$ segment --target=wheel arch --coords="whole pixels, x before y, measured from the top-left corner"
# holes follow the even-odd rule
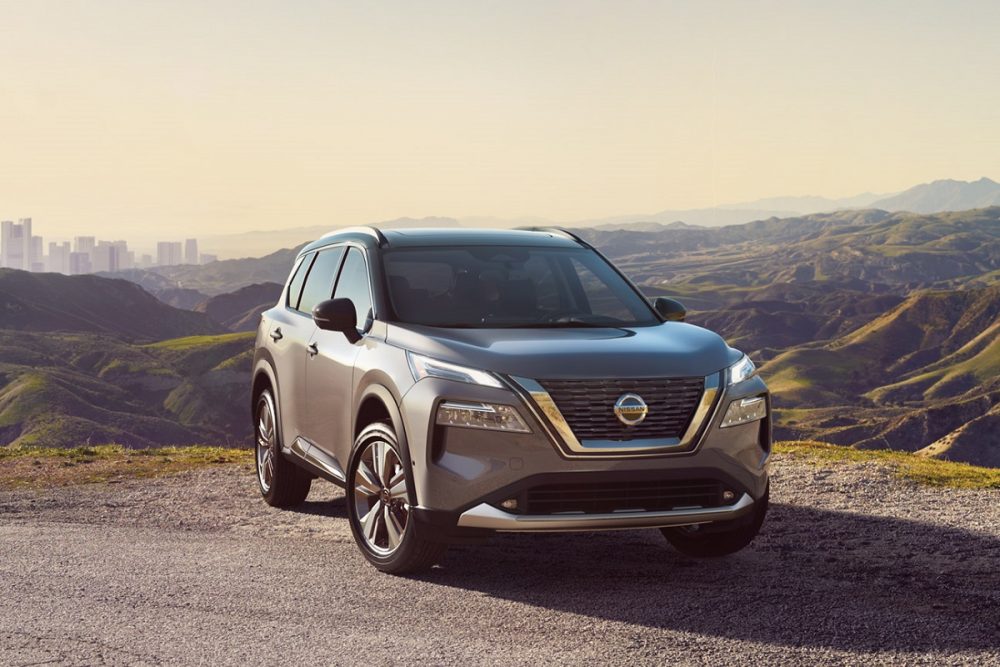
[[[255,419],[256,404],[261,391],[268,387],[271,391],[271,397],[274,404],[277,435],[280,448],[284,451],[285,447],[282,420],[281,399],[278,380],[270,354],[266,349],[259,349],[256,354],[257,358],[255,362],[252,377],[250,397],[250,404],[251,424]]]
[[[252,415],[256,407],[257,398],[264,388],[269,387],[271,390],[276,409],[278,409],[278,384],[272,361],[269,354],[262,350],[258,352],[258,359],[255,364],[252,376],[250,399],[250,406]]]
[[[383,420],[387,417],[395,435],[403,463],[408,469],[407,479],[411,497],[416,503],[416,487],[413,477],[415,464],[410,453],[404,422],[396,397],[386,385],[379,382],[373,382],[359,392],[356,402],[352,431],[355,442],[366,426]],[[350,455],[354,456],[354,442]]]

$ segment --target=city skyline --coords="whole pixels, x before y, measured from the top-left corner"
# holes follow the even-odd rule
[[[217,260],[216,254],[200,253],[198,238],[187,238],[182,241],[157,241],[155,253],[141,253],[129,248],[128,241],[119,239],[110,241],[100,239],[94,235],[77,235],[70,241],[60,240],[45,242],[45,237],[33,233],[36,229],[30,216],[15,221],[8,219],[0,220],[0,268],[9,268],[34,272],[54,272],[69,275],[122,271],[137,268],[144,269],[160,266],[172,266],[184,264],[206,264]]]
[[[5,39],[0,41],[0,126],[5,158],[0,164],[0,200],[11,210],[30,211],[48,224],[54,236],[72,237],[79,230],[152,242],[167,228],[185,236],[434,216],[512,218],[535,217],[560,222],[647,211],[704,207],[774,196],[811,195],[842,197],[866,191],[891,192],[940,178],[972,179],[1000,173],[1000,88],[1000,42],[992,35],[1000,17],[998,3],[659,3],[295,3],[61,3],[42,1],[0,4]]]

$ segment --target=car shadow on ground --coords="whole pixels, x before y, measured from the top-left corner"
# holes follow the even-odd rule
[[[305,502],[300,505],[289,509],[297,513],[341,519],[347,519],[348,515],[347,511],[346,500],[342,494],[332,499],[314,500],[310,500]]]
[[[420,577],[425,582],[480,592],[498,598],[602,620],[787,646],[814,646],[864,651],[997,650],[1000,636],[1000,540],[972,532],[905,520],[774,504],[763,532],[747,550],[723,559],[693,560],[670,550],[657,530],[550,535],[505,534],[484,545],[452,547],[441,566]]]

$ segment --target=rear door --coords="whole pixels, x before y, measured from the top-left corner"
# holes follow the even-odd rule
[[[317,328],[311,340],[311,354],[306,366],[306,377],[308,414],[307,438],[330,455],[335,457],[342,467],[346,467],[353,439],[351,432],[355,360],[365,343],[365,337],[353,344],[340,332],[321,330]],[[349,298],[355,306],[359,333],[363,336],[370,329],[373,316],[369,270],[364,251],[352,245],[347,251],[337,280],[334,298]]]
[[[271,311],[266,330],[266,345],[273,359],[278,385],[277,406],[280,413],[281,433],[284,446],[289,446],[297,434],[294,409],[304,394],[305,349],[314,326],[310,318],[306,318],[297,310],[303,285],[316,255],[311,253],[304,256],[296,267],[284,295],[284,302]]]

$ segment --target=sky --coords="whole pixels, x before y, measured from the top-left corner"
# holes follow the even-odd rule
[[[36,233],[66,237],[86,233],[115,238],[189,236],[319,225],[361,224],[405,216],[537,217],[566,222],[623,214],[712,206],[773,196],[812,195],[843,197],[867,191],[892,192],[938,178],[1000,178],[1000,2],[473,2],[297,2],[0,0],[0,218],[34,217]]]

